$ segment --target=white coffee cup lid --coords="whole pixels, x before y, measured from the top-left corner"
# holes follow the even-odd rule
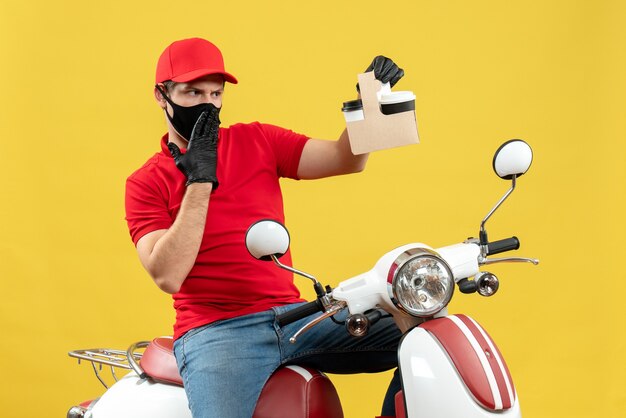
[[[392,92],[381,95],[380,100],[380,104],[392,104],[404,102],[411,101],[416,99],[416,97],[412,91],[395,91],[397,92]]]

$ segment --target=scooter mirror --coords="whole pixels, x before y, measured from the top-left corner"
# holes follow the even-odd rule
[[[524,174],[529,168],[532,162],[533,155],[530,147],[525,141],[518,139],[513,139],[502,144],[495,153],[493,160],[493,169],[500,178],[507,179],[511,179],[515,176],[518,177]]]
[[[272,256],[280,257],[288,250],[290,242],[289,234],[286,228],[279,222],[271,220],[261,220],[251,225],[246,233],[245,243],[247,248],[251,255],[257,259],[267,261],[272,260]]]

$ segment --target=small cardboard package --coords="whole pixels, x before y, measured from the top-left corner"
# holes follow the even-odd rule
[[[413,110],[390,114],[382,114],[377,94],[381,88],[381,83],[374,76],[374,71],[358,75],[364,118],[360,120],[346,122],[352,153],[356,155],[406,145],[419,143],[415,111]]]

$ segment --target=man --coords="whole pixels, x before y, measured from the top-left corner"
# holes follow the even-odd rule
[[[173,295],[176,314],[174,351],[194,418],[205,417],[251,417],[258,397],[266,380],[279,365],[290,363],[308,364],[329,372],[344,373],[381,371],[396,367],[399,332],[390,319],[381,320],[367,337],[357,340],[348,336],[344,329],[328,321],[303,336],[297,345],[290,345],[287,340],[302,324],[302,320],[280,329],[274,318],[303,302],[289,272],[251,257],[244,246],[244,237],[248,226],[260,219],[273,219],[284,222],[283,205],[278,178],[313,179],[363,171],[368,157],[351,153],[346,130],[337,141],[312,139],[285,129],[261,123],[238,124],[225,128],[219,128],[225,82],[236,84],[238,80],[225,70],[221,52],[215,45],[203,39],[193,38],[175,42],[166,48],[158,61],[154,96],[166,116],[168,131],[161,141],[161,150],[128,178],[126,186],[126,219],[141,262],[160,289]],[[389,58],[378,56],[369,67],[382,82],[396,83],[404,74]],[[394,378],[383,408],[383,415],[393,415],[393,396],[400,386]],[[288,252],[284,257],[285,263],[292,263]]]

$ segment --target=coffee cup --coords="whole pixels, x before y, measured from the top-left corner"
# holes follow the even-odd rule
[[[382,113],[386,115],[415,110],[415,101],[416,97],[412,91],[398,91],[396,92],[390,92],[381,94],[379,101]]]
[[[364,120],[364,115],[362,101],[359,99],[355,100],[349,101],[343,103],[342,111],[344,115],[346,122],[352,122],[362,120]]]

